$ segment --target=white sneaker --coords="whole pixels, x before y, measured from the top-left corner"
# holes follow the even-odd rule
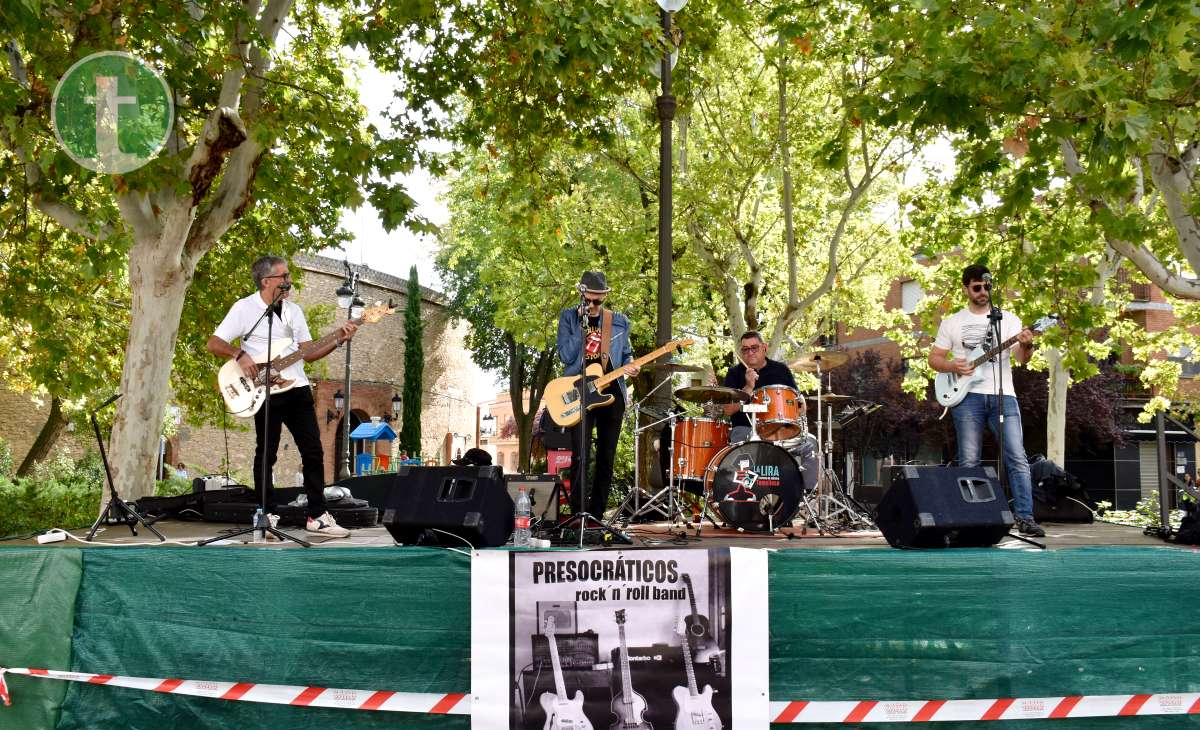
[[[306,525],[306,532],[313,534],[318,534],[338,538],[348,537],[350,533],[347,529],[339,526],[329,513],[326,512],[317,518],[308,517]]]

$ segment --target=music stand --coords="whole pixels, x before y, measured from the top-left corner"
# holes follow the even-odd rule
[[[264,452],[262,458],[260,480],[261,487],[259,508],[263,518],[261,524],[209,539],[198,542],[196,546],[202,546],[256,532],[260,532],[260,537],[265,540],[266,532],[274,535],[281,541],[285,539],[293,541],[304,547],[312,547],[311,543],[271,526],[267,508],[267,492],[272,486],[268,478],[270,474],[269,460],[266,453],[270,450],[270,402],[272,379],[271,372],[273,319],[270,315],[275,305],[281,300],[284,290],[276,291],[275,296],[258,320],[242,338],[243,343],[265,317],[268,325],[265,363],[256,376],[256,382],[262,382],[266,390],[263,404],[264,440]]]
[[[122,500],[116,490],[105,448],[96,417],[96,413],[116,401],[122,395],[118,393],[110,398],[96,409],[90,412],[89,417],[97,442],[105,472],[109,493],[109,501],[91,527],[85,541],[92,542],[101,523],[119,524],[123,522],[129,527],[133,536],[137,536],[137,524],[140,523],[156,535],[162,543],[166,541],[165,537],[139,514],[137,510]]]

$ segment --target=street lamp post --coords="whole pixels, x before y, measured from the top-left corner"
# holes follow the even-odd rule
[[[345,351],[344,378],[343,384],[345,409],[343,410],[342,433],[343,442],[341,458],[337,471],[338,481],[351,478],[351,449],[350,436],[352,344],[348,339],[344,344]],[[357,295],[359,275],[349,267],[349,263],[345,261],[346,279],[336,292],[338,305],[346,309],[348,321],[353,319],[361,313],[364,303]]]

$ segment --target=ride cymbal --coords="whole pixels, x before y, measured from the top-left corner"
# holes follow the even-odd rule
[[[847,352],[839,350],[827,350],[805,353],[789,363],[789,368],[810,372],[817,372],[819,364],[822,371],[838,367],[847,363],[850,357]]]
[[[699,366],[684,363],[669,361],[662,362],[653,364],[648,367],[661,372],[682,373],[703,372],[703,368]]]

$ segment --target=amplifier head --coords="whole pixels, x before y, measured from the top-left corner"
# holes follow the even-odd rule
[[[545,625],[547,616],[553,616],[555,623],[555,634],[569,634],[577,632],[577,602],[552,602],[538,601],[537,606],[537,623],[540,633]]]

